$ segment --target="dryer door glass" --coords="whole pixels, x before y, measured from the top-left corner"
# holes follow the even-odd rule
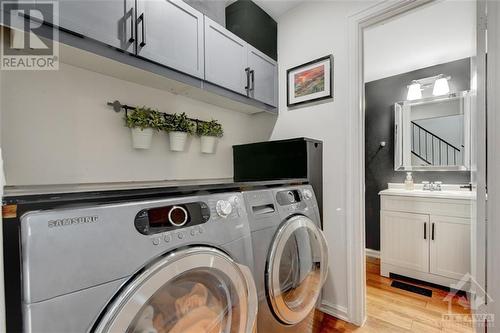
[[[326,241],[322,232],[312,220],[304,216],[295,216],[284,223],[277,232],[270,252],[267,270],[267,286],[268,296],[274,312],[281,321],[286,324],[296,324],[305,319],[315,307],[327,274],[328,256]]]
[[[255,287],[249,268],[237,264],[225,254],[217,250],[201,247],[178,252],[164,258],[149,267],[129,284],[110,306],[108,311],[96,329],[97,332],[154,333],[208,333],[251,332],[254,324],[257,308]]]

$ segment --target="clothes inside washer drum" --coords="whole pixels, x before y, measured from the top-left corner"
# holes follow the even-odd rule
[[[129,333],[238,333],[239,321],[239,304],[228,305],[225,294],[218,292],[217,288],[208,288],[204,283],[198,282],[199,278],[194,281],[190,279],[182,279],[173,283],[169,283],[152,296],[136,317],[127,331]],[[207,281],[207,285],[214,285],[213,281]]]
[[[211,333],[219,333],[221,330],[221,326],[218,317],[220,314],[213,309],[206,306],[201,306],[192,310],[181,318],[177,322],[173,328],[168,333],[198,333],[202,332]]]

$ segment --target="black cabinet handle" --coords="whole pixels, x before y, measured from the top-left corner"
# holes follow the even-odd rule
[[[249,94],[250,88],[250,69],[248,66],[246,69],[245,67],[246,77],[246,87],[245,85],[244,89],[247,90],[247,95]]]
[[[425,221],[424,226],[424,240],[428,239],[427,238],[427,224]]]
[[[435,223],[432,223],[431,239],[434,240],[435,236],[434,238],[435,234]]]
[[[130,28],[131,30],[131,34],[129,40],[130,43],[133,43],[135,41],[134,34],[134,7],[132,7],[130,11],[130,20],[131,24]]]
[[[143,12],[139,17],[139,19],[138,20],[141,25],[141,41],[139,45],[142,47],[143,47],[146,45],[145,28],[145,16]]]
[[[464,185],[460,186],[460,188],[467,189],[469,189],[471,192],[473,188],[472,183],[467,184],[469,185]]]
[[[251,90],[252,92],[255,88],[255,72],[252,68],[252,70],[250,70],[251,84],[250,92]]]

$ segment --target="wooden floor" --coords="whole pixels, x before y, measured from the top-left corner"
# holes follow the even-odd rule
[[[442,290],[426,286],[422,286],[433,291],[432,297],[428,297],[391,287],[392,280],[381,276],[379,259],[367,258],[366,266],[367,272],[367,319],[365,325],[360,328],[320,312],[316,312],[314,328],[314,333],[347,332],[378,332],[376,333],[409,332],[429,333],[436,332],[472,332],[472,330],[466,323],[443,320],[442,315],[448,313],[448,302],[444,300],[448,293]],[[470,312],[467,300],[457,295],[452,302],[452,313],[463,315],[465,319],[470,318]]]

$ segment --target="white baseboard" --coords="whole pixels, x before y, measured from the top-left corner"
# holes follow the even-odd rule
[[[323,312],[328,314],[336,318],[346,321],[346,322],[350,322],[349,317],[347,312],[347,308],[339,305],[333,304],[323,300],[321,304],[319,309]]]
[[[365,250],[365,254],[367,257],[378,258],[379,260],[380,256],[380,251],[375,250],[366,248]]]

